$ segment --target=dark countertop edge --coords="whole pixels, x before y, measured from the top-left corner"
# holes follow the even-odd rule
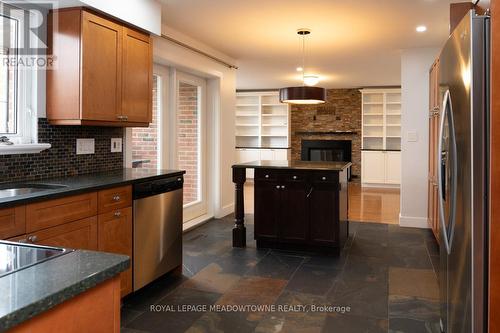
[[[0,319],[0,332],[8,330],[27,321],[32,318],[41,314],[61,304],[114,277],[127,269],[130,265],[130,257],[98,273],[89,276],[79,282],[65,288],[52,295],[48,295],[39,300],[24,307],[16,310],[5,316]]]
[[[101,184],[93,184],[88,186],[65,188],[54,190],[41,191],[41,192],[33,194],[28,194],[27,197],[16,197],[0,199],[0,209],[31,203],[53,199],[61,198],[66,196],[86,193],[119,186],[131,185],[131,184],[171,177],[179,176],[184,174],[187,172],[179,170],[180,171],[171,172],[160,175],[153,175],[142,178],[118,181],[109,183],[109,182]],[[51,179],[42,179],[40,180],[34,180],[26,181],[27,183],[46,182],[51,183]],[[24,181],[17,181],[14,183],[21,183]],[[85,174],[84,176],[88,176],[92,174]]]
[[[291,147],[260,147],[242,146],[236,146],[235,149],[291,149]]]
[[[232,168],[257,169],[273,169],[294,170],[309,170],[313,171],[317,170],[322,171],[342,171],[351,166],[352,166],[352,162],[345,162],[346,164],[341,168],[334,168],[336,169],[325,167],[321,167],[315,166],[317,167],[297,166],[261,166],[249,165],[247,166],[240,164],[233,165]]]

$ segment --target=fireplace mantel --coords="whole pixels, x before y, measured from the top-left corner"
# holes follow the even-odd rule
[[[359,132],[355,131],[297,131],[293,133],[296,135],[355,135]]]

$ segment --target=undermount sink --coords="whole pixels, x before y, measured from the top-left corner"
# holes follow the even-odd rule
[[[58,189],[68,187],[65,185],[48,184],[38,183],[22,183],[18,184],[12,184],[0,186],[0,198],[11,197],[28,194],[49,190]]]

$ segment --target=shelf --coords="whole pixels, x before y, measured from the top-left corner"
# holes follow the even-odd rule
[[[267,127],[288,127],[288,125],[286,124],[262,124],[262,126]]]
[[[256,124],[236,124],[236,126],[249,127],[257,127],[260,125]]]
[[[236,104],[236,107],[257,107],[260,105],[258,104]]]
[[[383,116],[383,113],[364,113],[363,116]]]
[[[286,114],[262,114],[262,117],[271,117],[275,116],[284,117],[289,116]]]
[[[381,102],[363,102],[364,105],[382,105],[385,103]]]
[[[383,135],[372,136],[370,135],[366,135],[362,137],[365,138],[377,138],[382,139],[383,137]]]
[[[277,104],[262,104],[262,106],[280,106],[278,107],[285,106],[285,107],[288,105],[281,103]]]
[[[401,138],[401,136],[400,135],[396,136],[390,136],[388,135],[385,137],[390,138]]]
[[[390,116],[399,116],[402,114],[400,113],[388,113],[385,115]]]
[[[369,127],[383,127],[383,124],[365,124],[362,126]]]
[[[401,102],[386,102],[387,105],[401,105]]]
[[[260,135],[256,134],[237,134],[234,136],[241,137],[257,137]]]
[[[281,134],[282,135],[274,134],[263,134],[260,136],[265,137],[282,137],[286,138],[287,137],[286,133],[285,135]]]
[[[399,127],[402,125],[400,124],[386,124],[386,126],[391,127]]]
[[[239,117],[257,117],[260,115],[256,114],[242,114],[236,113],[236,116]]]

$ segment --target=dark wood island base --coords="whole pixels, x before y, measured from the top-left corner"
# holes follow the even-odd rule
[[[233,231],[233,247],[244,247],[246,243],[244,220],[243,186],[246,179],[245,174],[247,168],[255,168],[255,173],[254,216],[255,239],[258,247],[286,249],[331,253],[338,254],[343,247],[348,237],[348,167],[352,164],[347,162],[272,161],[257,161],[233,166],[233,181],[236,187],[235,214],[235,227]]]

